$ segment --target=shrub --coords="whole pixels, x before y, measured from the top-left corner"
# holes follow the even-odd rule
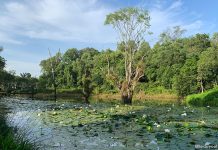
[[[167,89],[162,86],[159,86],[155,87],[148,87],[150,88],[146,89],[145,94],[163,94],[170,93],[168,94],[175,93],[171,90]]]
[[[209,90],[203,93],[197,94],[193,94],[186,97],[186,103],[189,104],[196,106],[218,106],[218,88],[214,88],[214,89]]]
[[[7,126],[5,121],[4,117],[0,116],[0,149],[3,150],[31,150],[36,149],[38,148],[34,146],[36,145],[31,144],[30,141],[26,140],[22,134],[16,134],[16,137],[13,129],[13,128]]]

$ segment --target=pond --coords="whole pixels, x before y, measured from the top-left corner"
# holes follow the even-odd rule
[[[207,146],[208,145],[218,145],[218,109],[214,107],[193,107],[175,104],[176,103],[161,103],[149,101],[140,102],[136,102],[131,106],[120,105],[119,103],[93,102],[89,105],[77,102],[78,101],[47,101],[11,98],[2,98],[0,101],[0,106],[7,110],[7,114],[6,116],[8,125],[16,128],[18,133],[33,142],[41,149],[57,150],[64,149],[68,150],[71,149],[79,150],[84,149],[90,150],[125,149],[152,149],[185,149],[195,149],[195,145]]]

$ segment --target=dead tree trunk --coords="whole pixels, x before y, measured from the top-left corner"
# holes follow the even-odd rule
[[[204,91],[204,88],[202,78],[200,82],[201,89],[201,93],[205,92]]]
[[[122,85],[121,92],[121,96],[123,104],[132,104],[133,91],[126,81],[124,81]]]

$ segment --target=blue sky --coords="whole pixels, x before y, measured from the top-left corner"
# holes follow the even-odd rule
[[[151,18],[151,28],[149,29],[154,35],[144,37],[152,46],[158,39],[158,35],[165,30],[170,27],[178,25],[187,30],[186,36],[190,36],[199,33],[207,33],[211,34],[218,31],[218,21],[217,16],[218,0],[212,0],[203,1],[195,0],[18,0],[0,0],[0,46],[4,46],[4,50],[1,54],[7,61],[6,70],[15,70],[17,74],[24,72],[29,72],[35,76],[40,76],[40,69],[39,65],[40,61],[49,57],[48,52],[48,47],[54,55],[60,47],[61,52],[65,52],[69,48],[78,48],[93,47],[99,50],[110,48],[115,49],[118,38],[117,34],[113,30],[110,26],[104,26],[105,16],[109,13],[124,7],[141,7],[149,10]]]

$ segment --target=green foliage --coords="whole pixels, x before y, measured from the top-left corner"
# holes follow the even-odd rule
[[[3,150],[32,150],[37,149],[37,146],[30,144],[30,142],[26,140],[24,140],[24,137],[20,134],[16,134],[16,137],[13,130],[13,129],[7,126],[5,120],[1,115],[0,118],[0,149]]]
[[[139,49],[143,41],[145,33],[147,32],[147,30],[150,26],[150,17],[148,11],[143,9],[135,8],[125,8],[118,11],[117,11],[106,16],[105,24],[108,25],[112,25],[119,35],[120,39],[118,46],[118,49],[123,53],[124,57],[124,63],[123,63],[125,70],[125,77],[122,78],[121,81],[117,81],[118,80],[118,76],[108,73],[108,76],[113,80],[117,82],[113,83],[121,90],[122,95],[122,99],[125,104],[130,103],[132,103],[132,99],[135,88],[140,78],[144,76],[144,62],[143,64],[144,55],[141,56],[140,61],[135,55]]]
[[[204,90],[210,89],[217,85],[218,75],[217,69],[218,67],[217,61],[218,56],[217,51],[216,38],[215,34],[211,39],[207,34],[200,34],[187,38],[181,38],[178,33],[178,38],[174,40],[156,43],[152,49],[147,42],[142,42],[140,46],[134,55],[134,62],[133,69],[139,65],[144,66],[144,77],[140,79],[140,83],[135,90],[137,92],[144,91],[147,93],[153,93],[176,92],[179,96],[184,97],[187,95],[201,92],[201,87],[200,80],[202,80]],[[86,86],[88,90],[87,92],[92,89],[95,94],[100,93],[115,93],[119,91],[119,85],[125,80],[125,44],[121,42],[115,51],[109,49],[100,51],[100,52],[92,48],[88,48],[79,50],[73,48],[68,50],[64,53],[56,67],[56,71],[58,83],[58,87],[61,89],[82,88]],[[43,74],[42,74],[39,79],[38,87],[43,88],[51,88],[51,73],[49,59],[42,61],[41,65]],[[183,29],[175,28],[172,31],[178,32]],[[129,45],[133,48],[135,44],[129,41]]]
[[[0,71],[2,71],[4,69],[5,65],[5,59],[4,58],[0,56]],[[3,51],[3,47],[0,47],[0,52]]]
[[[174,77],[173,87],[177,92],[178,95],[183,97],[187,95],[192,93],[196,93],[197,91],[197,61],[195,57],[187,59],[185,63],[180,70],[179,74],[175,76]]]
[[[145,90],[145,94],[162,94],[171,93],[174,91],[165,88],[162,86],[158,86],[156,87],[150,87]]]
[[[181,38],[181,37],[186,31],[185,29],[181,29],[181,28],[180,26],[176,26],[174,27],[173,28],[173,29],[168,28],[166,31],[160,34],[160,38],[159,42],[161,43],[165,43],[177,40],[177,39]]]
[[[206,89],[212,88],[217,85],[218,77],[218,51],[216,47],[210,47],[205,51],[201,53],[200,58],[198,62],[198,79],[203,81],[201,82],[203,82],[205,86],[207,85]]]
[[[218,88],[214,88],[214,89],[209,90],[203,93],[197,94],[193,94],[186,97],[186,103],[196,106],[218,106]]]
[[[217,46],[218,46],[218,32],[215,32],[212,37],[211,39],[212,43],[212,45]]]
[[[148,12],[142,9],[134,8],[132,8],[128,7],[130,8],[125,8],[115,12],[108,15],[107,16],[105,22],[105,24],[112,24],[114,27],[118,25],[117,24],[131,21],[134,17],[134,20],[140,23],[143,23],[145,27],[146,26],[150,26],[149,22],[150,18],[150,15],[149,17]]]
[[[3,69],[5,66],[5,59],[4,58],[0,56],[0,70],[4,70]]]

